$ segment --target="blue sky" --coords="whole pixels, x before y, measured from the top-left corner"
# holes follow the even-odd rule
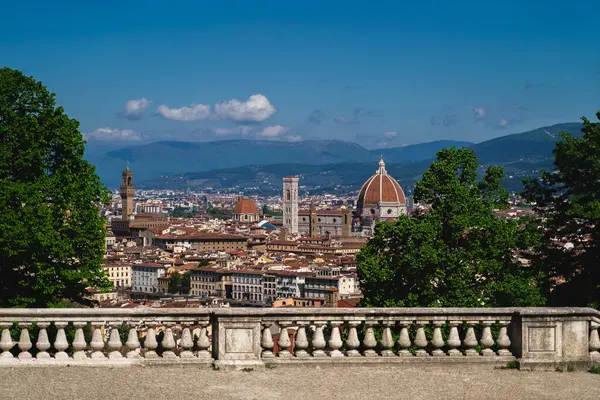
[[[591,117],[600,107],[600,31],[597,24],[600,6],[593,0],[561,1],[438,1],[404,2],[270,1],[52,2],[32,0],[2,4],[4,17],[0,30],[0,64],[21,70],[45,83],[72,117],[77,118],[89,142],[121,147],[159,140],[213,140],[245,137],[289,141],[324,138],[354,141],[371,148],[447,139],[478,141],[560,122],[576,121],[582,114]]]

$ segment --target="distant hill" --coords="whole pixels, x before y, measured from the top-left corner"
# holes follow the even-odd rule
[[[373,150],[371,160],[377,154],[382,153],[385,157],[389,173],[397,179],[403,187],[409,191],[425,169],[429,166],[436,152],[442,148],[452,146],[470,146],[477,152],[481,164],[498,164],[504,167],[506,176],[503,183],[510,191],[521,191],[521,180],[526,177],[538,175],[541,169],[552,169],[552,150],[559,137],[556,133],[565,131],[580,137],[582,124],[570,123],[556,125],[522,133],[497,138],[474,145],[466,142],[441,141],[388,149]],[[345,192],[356,190],[377,169],[373,160],[367,162],[316,165],[285,163],[270,165],[259,164],[237,168],[230,168],[199,172],[192,172],[155,179],[143,183],[140,187],[155,188],[190,188],[199,190],[205,188],[242,190],[251,193],[278,193],[281,186],[281,177],[288,175],[299,175],[301,185],[312,192]]]
[[[400,163],[432,159],[439,150],[453,146],[458,147],[468,147],[475,144],[471,142],[446,140],[441,140],[430,142],[398,147],[379,149],[374,150],[371,152],[377,155],[381,154],[387,162]]]
[[[249,184],[256,185],[263,178],[262,186],[267,187],[269,179],[289,174],[307,174],[307,182],[319,182],[320,187],[335,185],[348,185],[357,180],[361,182],[375,170],[379,154],[383,155],[391,170],[398,167],[397,177],[418,177],[424,168],[419,170],[421,165],[427,167],[440,149],[452,146],[472,147],[478,156],[481,164],[503,164],[509,173],[521,174],[521,167],[535,171],[539,165],[548,166],[556,141],[561,140],[557,133],[564,131],[581,137],[582,123],[566,123],[541,128],[531,131],[499,137],[476,144],[467,142],[443,140],[400,147],[370,150],[354,143],[336,140],[312,140],[293,143],[274,141],[250,140],[230,140],[207,142],[188,142],[164,141],[114,150],[103,153],[97,149],[88,153],[87,158],[96,165],[98,173],[105,184],[114,187],[119,184],[120,172],[127,161],[135,172],[135,181],[166,187],[175,184],[172,176],[176,176],[180,183],[190,180],[197,186],[198,182],[224,188],[240,184],[245,187]],[[259,178],[250,178],[254,172]]]
[[[135,172],[135,177],[137,182],[149,179],[192,171],[198,172],[251,165],[267,165],[285,163],[294,163],[312,165],[320,165],[355,162],[376,163],[381,153],[391,162],[402,162],[429,159],[441,148],[451,145],[462,145],[467,142],[440,141],[379,150],[368,150],[358,144],[337,140],[310,140],[293,143],[276,141],[250,140],[224,140],[209,142],[197,142],[163,141],[109,151],[103,154],[97,149],[89,152],[87,158],[97,166],[98,173],[106,185],[113,186],[118,185],[120,178],[120,172],[127,161]]]
[[[529,159],[543,159],[551,156],[556,142],[561,139],[558,133],[562,132],[566,132],[578,137],[582,136],[581,130],[584,125],[581,123],[566,123],[540,128],[528,132],[503,136],[476,144],[472,146],[479,159],[480,163],[499,163]]]

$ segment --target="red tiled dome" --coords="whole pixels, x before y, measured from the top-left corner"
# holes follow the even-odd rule
[[[401,187],[396,180],[389,175],[385,169],[385,164],[382,158],[379,163],[379,168],[375,175],[369,178],[362,187],[359,193],[357,204],[360,207],[368,203],[377,203],[381,202],[388,203],[395,203],[406,204],[406,201],[404,193]]]
[[[256,206],[254,202],[250,199],[244,198],[240,198],[236,204],[233,210],[234,215],[235,214],[259,214],[258,208]]]

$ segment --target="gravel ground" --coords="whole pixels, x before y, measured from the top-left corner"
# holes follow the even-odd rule
[[[157,367],[92,368],[70,367],[16,368],[0,368],[0,399],[101,399],[105,400],[126,399],[258,399],[262,400],[291,398],[304,400],[349,399],[488,399],[600,399],[600,375],[583,372],[529,372],[514,370],[485,370],[466,367],[418,367],[390,366],[312,367],[278,368],[262,371],[218,371],[189,367],[163,366]]]

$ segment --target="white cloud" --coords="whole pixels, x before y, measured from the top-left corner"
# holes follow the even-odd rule
[[[261,131],[257,133],[257,136],[268,137],[272,138],[281,136],[283,134],[288,131],[289,128],[284,126],[278,125],[274,125],[272,126],[268,126],[266,127]]]
[[[285,137],[286,140],[290,142],[298,142],[302,140],[302,136],[298,135],[289,135]]]
[[[383,136],[387,138],[393,138],[398,136],[397,132],[389,131],[391,132],[387,132],[383,133]]]
[[[275,107],[270,102],[267,97],[261,94],[256,94],[251,96],[244,102],[234,99],[220,103],[215,105],[214,109],[215,113],[218,117],[232,120],[238,122],[261,122],[266,120],[272,116],[276,111]]]
[[[139,141],[143,140],[143,135],[130,129],[126,129],[122,130],[105,127],[106,128],[99,128],[89,133],[84,134],[85,140],[102,140],[125,141]]]
[[[145,109],[149,107],[153,102],[145,98],[140,99],[135,99],[129,100],[124,104],[122,115],[129,119],[139,119],[143,116]]]
[[[180,121],[193,121],[207,119],[212,117],[211,109],[210,105],[200,104],[191,104],[190,106],[186,106],[179,108],[170,108],[165,105],[160,105],[157,109],[156,113],[166,119]]]
[[[476,121],[480,121],[482,119],[486,116],[486,111],[484,107],[474,107],[472,111],[474,112]]]
[[[509,123],[506,119],[502,119],[501,121],[500,119],[499,126],[504,127],[508,125]]]

